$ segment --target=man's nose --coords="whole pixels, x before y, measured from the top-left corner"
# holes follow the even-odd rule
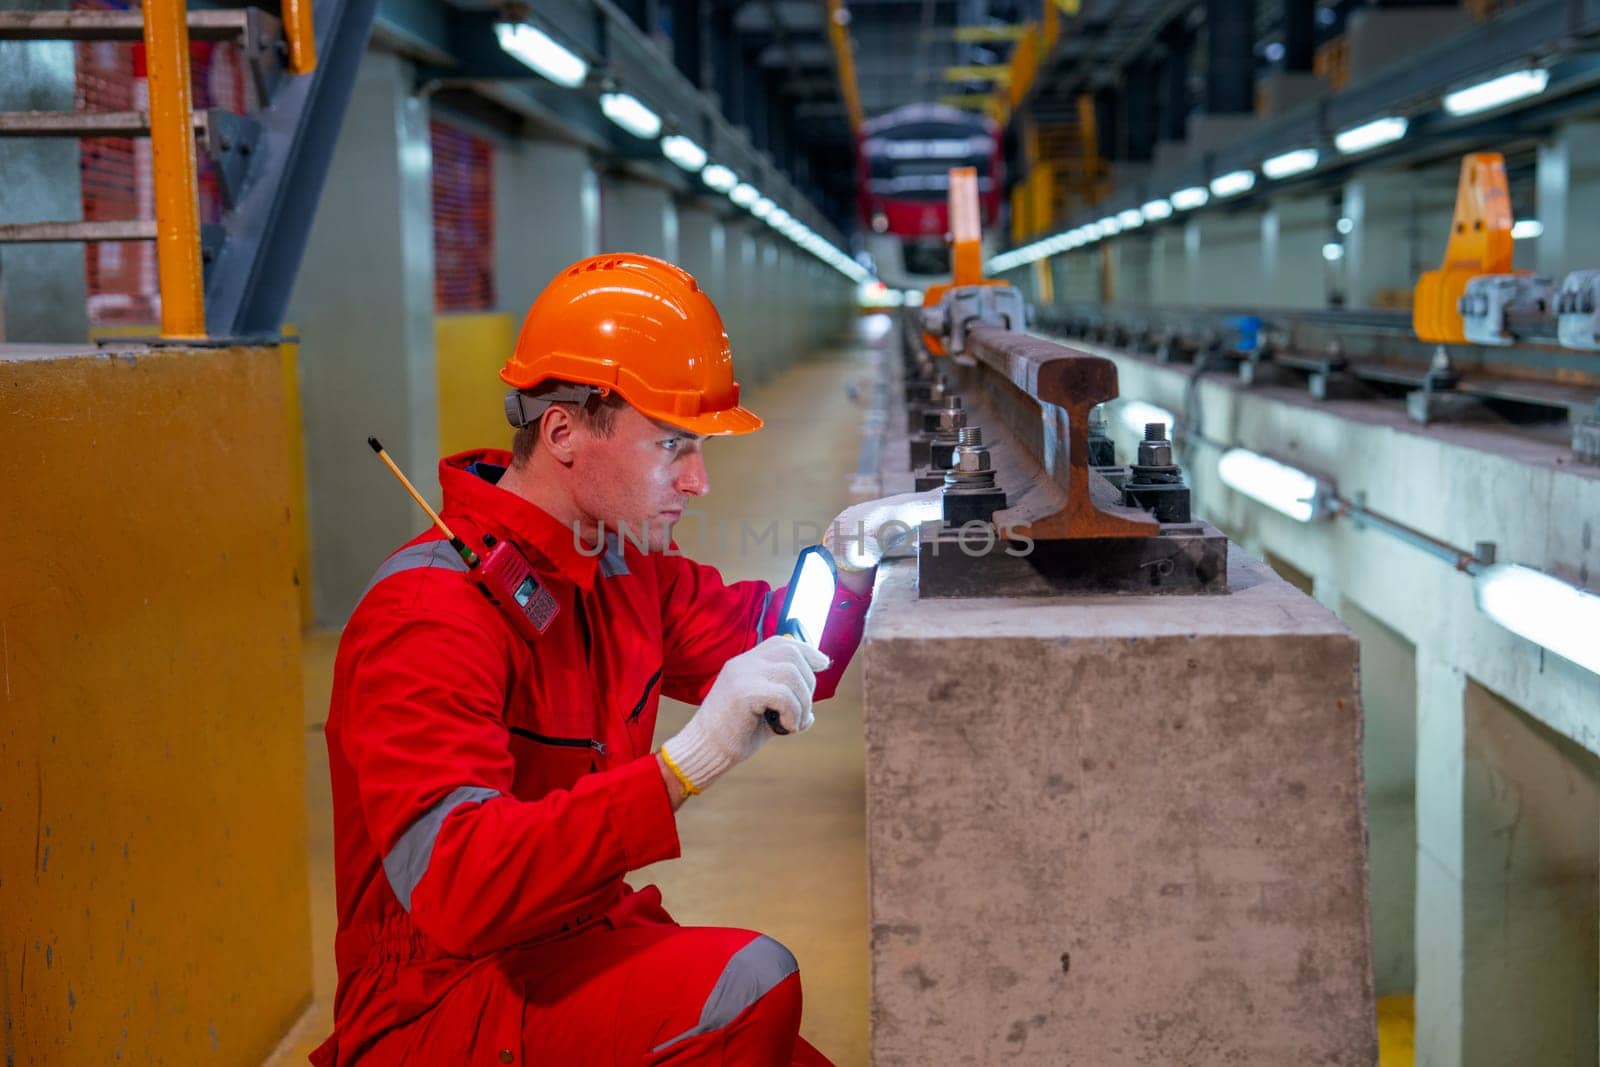
[[[709,479],[702,453],[697,451],[685,459],[682,470],[676,482],[676,488],[680,492],[690,496],[705,495],[709,490]]]

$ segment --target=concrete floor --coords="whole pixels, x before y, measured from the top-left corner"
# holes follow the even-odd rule
[[[867,916],[860,667],[854,666],[834,699],[819,707],[816,727],[801,738],[769,744],[760,754],[679,812],[683,858],[638,872],[629,880],[635,887],[654,882],[662,888],[667,906],[681,923],[746,927],[764,932],[787,944],[800,960],[805,982],[804,1035],[843,1067],[867,1064]],[[745,389],[744,402],[766,420],[765,430],[746,438],[710,442],[706,452],[712,492],[702,500],[704,524],[686,519],[677,532],[685,554],[719,567],[729,579],[764,578],[776,584],[786,580],[796,547],[818,539],[804,524],[822,528],[847,502],[848,475],[855,469],[862,413],[846,396],[845,383],[867,377],[864,353],[851,347],[791,366],[764,386]],[[305,708],[315,1002],[267,1063],[268,1067],[301,1063],[331,1029],[335,917],[328,765],[322,732],[338,634],[313,631],[305,638]],[[692,708],[664,701],[657,740],[678,729]],[[777,536],[760,538],[776,520]]]
[[[868,980],[863,750],[859,666],[854,666],[836,698],[821,707],[816,727],[789,750],[774,744],[679,813],[684,857],[637,873],[632,884],[658,883],[674,915],[683,923],[744,926],[772,934],[796,952],[806,979],[805,1035],[843,1067],[867,1064]],[[845,384],[868,377],[864,352],[854,347],[790,367],[771,382],[745,391],[746,403],[768,421],[765,430],[748,438],[710,443],[707,454],[712,483],[703,531],[687,520],[678,532],[685,553],[721,568],[728,577],[785,580],[796,543],[816,540],[793,522],[823,524],[845,504],[848,476],[855,468],[862,412],[845,394]],[[304,661],[311,898],[316,1000],[264,1067],[301,1064],[331,1028],[334,922],[331,820],[323,726],[338,634],[314,631],[306,636]],[[1382,1067],[1412,1067],[1411,997],[1390,997],[1378,1002]],[[667,702],[662,709],[659,739],[681,724],[690,709]],[[777,520],[777,541],[755,537]]]

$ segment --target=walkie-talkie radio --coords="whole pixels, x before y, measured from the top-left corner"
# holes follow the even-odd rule
[[[485,551],[482,557],[456,535],[419,493],[388,455],[377,438],[368,436],[368,444],[440,530],[465,564],[468,574],[483,594],[498,607],[520,636],[532,643],[544,632],[559,613],[560,608],[554,597],[534,575],[530,561],[515,545],[485,533],[482,538]]]

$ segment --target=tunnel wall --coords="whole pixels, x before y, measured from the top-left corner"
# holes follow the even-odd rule
[[[311,993],[296,543],[283,357],[274,347],[104,351],[13,346],[0,351],[0,490],[11,504],[0,528],[0,927],[0,972],[7,1064],[259,1062],[295,1018]]]

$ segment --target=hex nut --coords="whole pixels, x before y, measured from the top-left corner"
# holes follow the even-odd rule
[[[992,470],[992,458],[988,447],[958,445],[954,451],[954,469],[964,473],[981,473]]]

